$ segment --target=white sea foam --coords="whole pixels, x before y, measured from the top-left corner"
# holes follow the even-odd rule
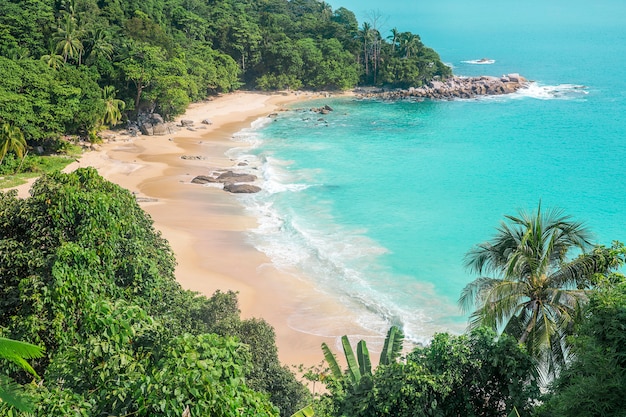
[[[467,60],[461,61],[463,63],[477,65],[485,65],[494,64],[496,61],[493,59],[482,58],[482,59]]]
[[[569,84],[549,85],[542,85],[533,81],[527,86],[517,91],[513,96],[532,98],[542,100],[551,100],[555,99],[560,100],[571,100],[584,99],[586,95],[588,95],[587,87],[582,85]]]

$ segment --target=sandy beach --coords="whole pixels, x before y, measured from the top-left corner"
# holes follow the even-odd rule
[[[182,287],[210,296],[217,290],[238,292],[242,318],[263,318],[275,328],[280,359],[284,364],[314,366],[322,361],[321,343],[336,344],[337,336],[344,334],[360,334],[359,329],[350,329],[337,322],[336,332],[328,332],[328,322],[319,327],[325,330],[316,335],[295,330],[298,321],[323,321],[324,312],[332,309],[334,317],[350,317],[350,313],[336,301],[322,295],[306,280],[297,279],[287,272],[277,270],[266,256],[247,243],[245,232],[257,226],[256,219],[246,215],[236,196],[220,189],[190,183],[196,175],[208,175],[219,169],[236,169],[235,162],[224,155],[227,150],[240,145],[231,140],[234,133],[250,126],[252,122],[280,109],[283,105],[319,97],[312,94],[269,95],[257,93],[235,92],[204,102],[191,105],[184,115],[176,118],[176,122],[185,119],[194,121],[193,130],[182,129],[172,134],[161,136],[138,136],[133,138],[118,134],[95,150],[84,153],[80,160],[67,167],[66,171],[89,166],[96,168],[103,177],[135,193],[143,209],[150,214],[157,228],[170,243],[178,261],[176,276]],[[19,195],[26,198],[30,184],[18,187]],[[183,155],[199,156],[203,159],[182,159]],[[200,122],[208,117],[213,123],[207,126]]]

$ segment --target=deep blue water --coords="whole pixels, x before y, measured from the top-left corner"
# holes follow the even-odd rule
[[[461,1],[446,0],[441,2],[395,2],[385,10],[372,1],[330,1],[334,8],[343,6],[355,11],[361,22],[368,15],[379,15],[384,37],[392,27],[420,34],[424,43],[436,49],[457,75],[498,75],[517,72],[535,81],[529,89],[506,97],[438,102],[382,102],[347,99],[325,99],[305,106],[330,105],[336,110],[327,116],[297,111],[282,114],[278,120],[242,134],[240,138],[254,142],[254,148],[232,153],[258,167],[265,179],[264,192],[241,200],[259,217],[261,226],[249,238],[278,265],[315,284],[320,291],[350,306],[361,325],[383,332],[390,323],[400,323],[413,340],[427,340],[437,330],[462,331],[466,320],[455,304],[463,285],[475,278],[463,268],[463,256],[473,245],[489,239],[505,214],[514,214],[520,209],[535,210],[540,200],[543,207],[558,207],[589,226],[600,244],[626,239],[624,213],[626,209],[626,71],[626,5],[616,1],[528,3],[516,5],[490,1],[469,5]],[[464,62],[485,57],[496,60],[493,65],[473,65]],[[324,334],[324,324],[300,329]],[[307,320],[294,320],[296,327]]]

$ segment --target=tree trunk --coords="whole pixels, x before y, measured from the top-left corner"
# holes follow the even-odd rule
[[[520,338],[519,341],[520,344],[525,344],[526,341],[530,333],[535,326],[538,314],[539,306],[538,302],[536,301],[535,300],[534,304],[532,317],[526,328]]]
[[[16,173],[17,175],[20,171],[23,163],[28,153],[28,149],[27,149],[18,167],[16,171]],[[0,163],[1,165],[1,160]]]

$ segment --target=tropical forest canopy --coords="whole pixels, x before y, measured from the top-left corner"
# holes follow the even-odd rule
[[[0,113],[0,122],[20,129],[29,143],[40,143],[64,134],[93,135],[99,127],[117,124],[122,118],[121,109],[130,114],[141,109],[158,112],[167,118],[182,113],[190,102],[201,100],[210,95],[243,87],[254,89],[346,89],[361,85],[417,86],[435,77],[451,75],[450,69],[441,62],[436,52],[422,44],[418,35],[394,30],[383,34],[373,21],[359,25],[353,12],[343,8],[334,10],[326,2],[314,0],[130,0],[0,0]]]

